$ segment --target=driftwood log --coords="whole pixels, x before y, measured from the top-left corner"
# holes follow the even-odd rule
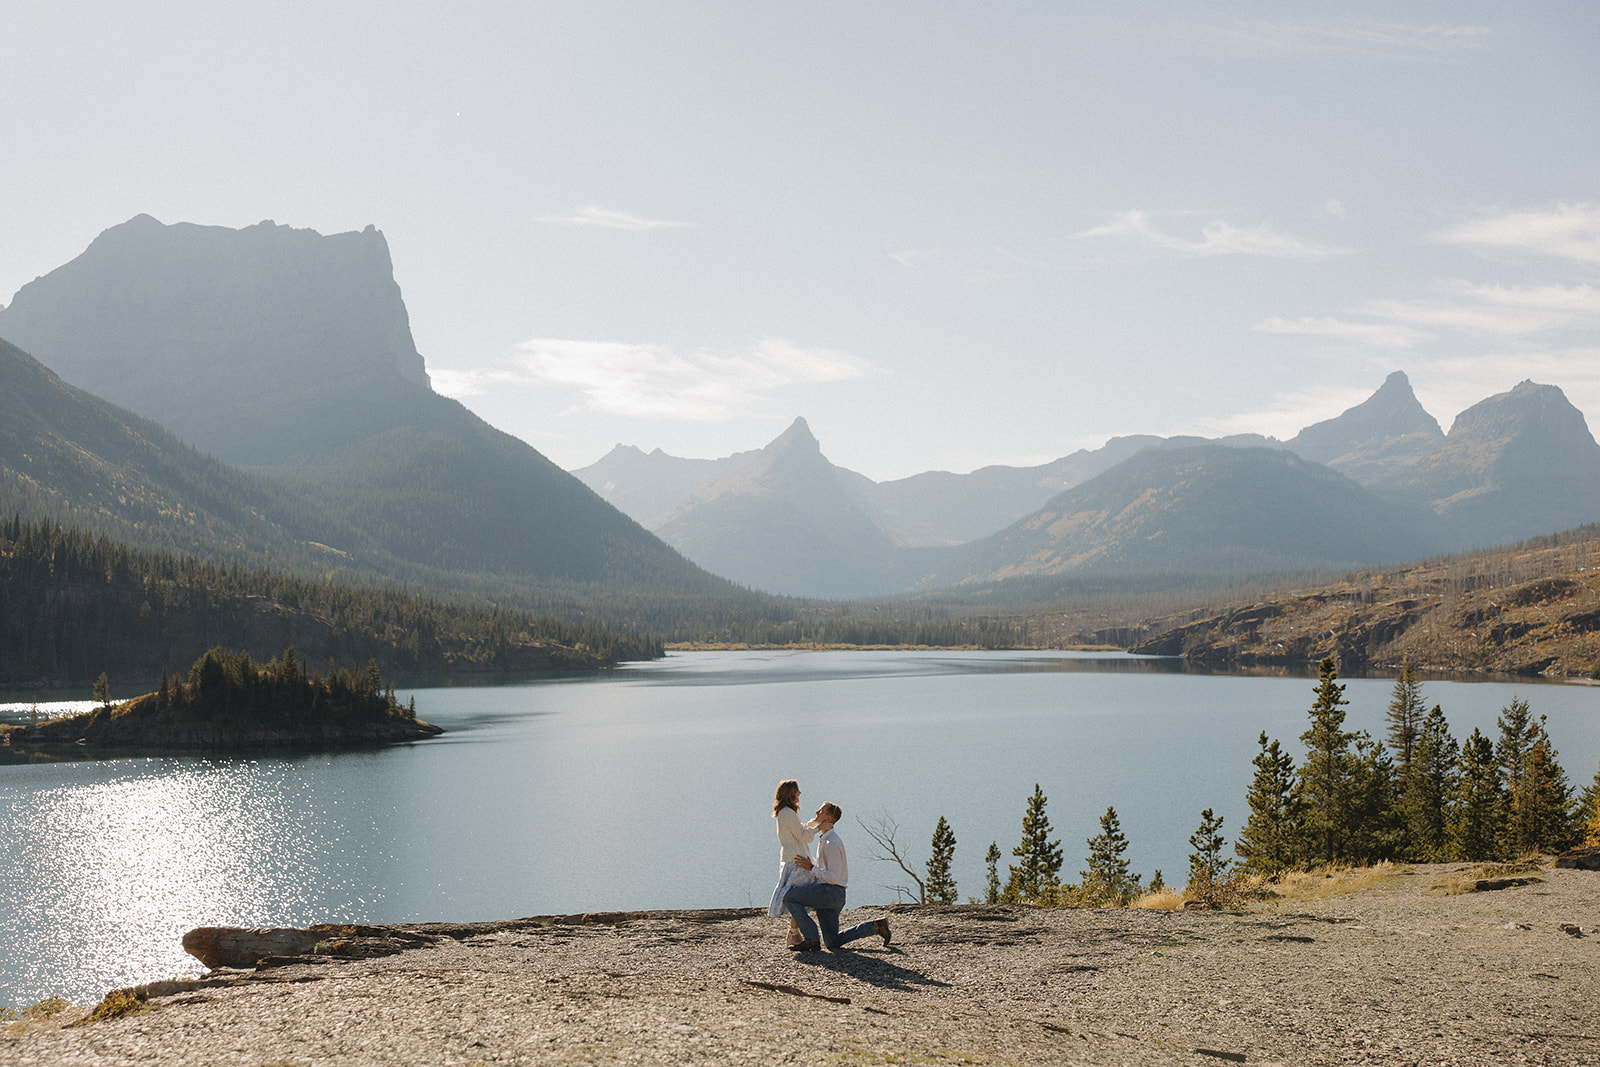
[[[182,937],[182,948],[210,969],[225,967],[254,967],[263,958],[278,956],[294,956],[308,953],[327,936],[308,929],[279,928],[200,927],[189,931]]]

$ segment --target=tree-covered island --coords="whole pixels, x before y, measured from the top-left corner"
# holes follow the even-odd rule
[[[291,647],[266,664],[258,664],[246,653],[213,647],[194,663],[186,680],[164,676],[158,690],[113,707],[108,701],[93,711],[9,729],[7,738],[13,749],[28,751],[67,744],[94,749],[165,751],[222,751],[270,748],[329,749],[421,740],[444,732],[438,727],[416,718],[415,708],[398,704],[392,685],[385,685],[375,661],[353,672],[329,663],[327,673],[306,671]]]

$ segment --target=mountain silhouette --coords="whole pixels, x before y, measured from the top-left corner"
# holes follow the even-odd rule
[[[75,384],[166,426],[188,442],[229,462],[251,465],[363,534],[402,562],[516,583],[600,583],[702,592],[732,589],[692,565],[528,445],[490,426],[458,403],[431,392],[382,235],[374,229],[329,236],[268,223],[242,229],[162,223],[143,215],[105,232],[73,261],[23,287],[0,315],[0,332]]]
[[[901,559],[893,540],[881,529],[845,484],[848,474],[833,466],[823,455],[804,418],[797,418],[785,432],[732,471],[696,494],[656,529],[663,539],[707,570],[763,591],[813,597],[851,597],[896,591],[906,583],[896,572]]]
[[[1600,520],[1600,449],[1581,414],[1558,387],[1524,381],[1508,391],[1488,398],[1460,413],[1442,442],[1413,465],[1376,485],[1391,497],[1426,504],[1443,522],[1450,547],[1458,549],[1494,546],[1563,530]]]

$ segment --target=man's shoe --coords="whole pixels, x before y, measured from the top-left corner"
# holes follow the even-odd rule
[[[789,951],[800,952],[813,952],[822,950],[819,942],[814,940],[805,940],[789,946]]]
[[[884,918],[879,918],[874,921],[875,931],[882,939],[884,947],[888,947],[891,940],[891,936],[888,919]]]

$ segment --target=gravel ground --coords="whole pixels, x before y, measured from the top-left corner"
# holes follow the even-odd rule
[[[1453,896],[1435,890],[1461,867],[1419,866],[1358,893],[1264,904],[1226,913],[967,906],[887,909],[895,936],[887,949],[873,937],[840,954],[787,952],[783,923],[756,912],[663,912],[580,925],[534,920],[460,927],[408,927],[456,936],[383,958],[271,967],[149,999],[154,1010],[84,1026],[0,1035],[0,1064],[343,1065],[410,1064],[1082,1064],[1600,1064],[1600,872],[1544,869],[1533,884]],[[884,909],[860,909],[847,922],[883,915]]]

